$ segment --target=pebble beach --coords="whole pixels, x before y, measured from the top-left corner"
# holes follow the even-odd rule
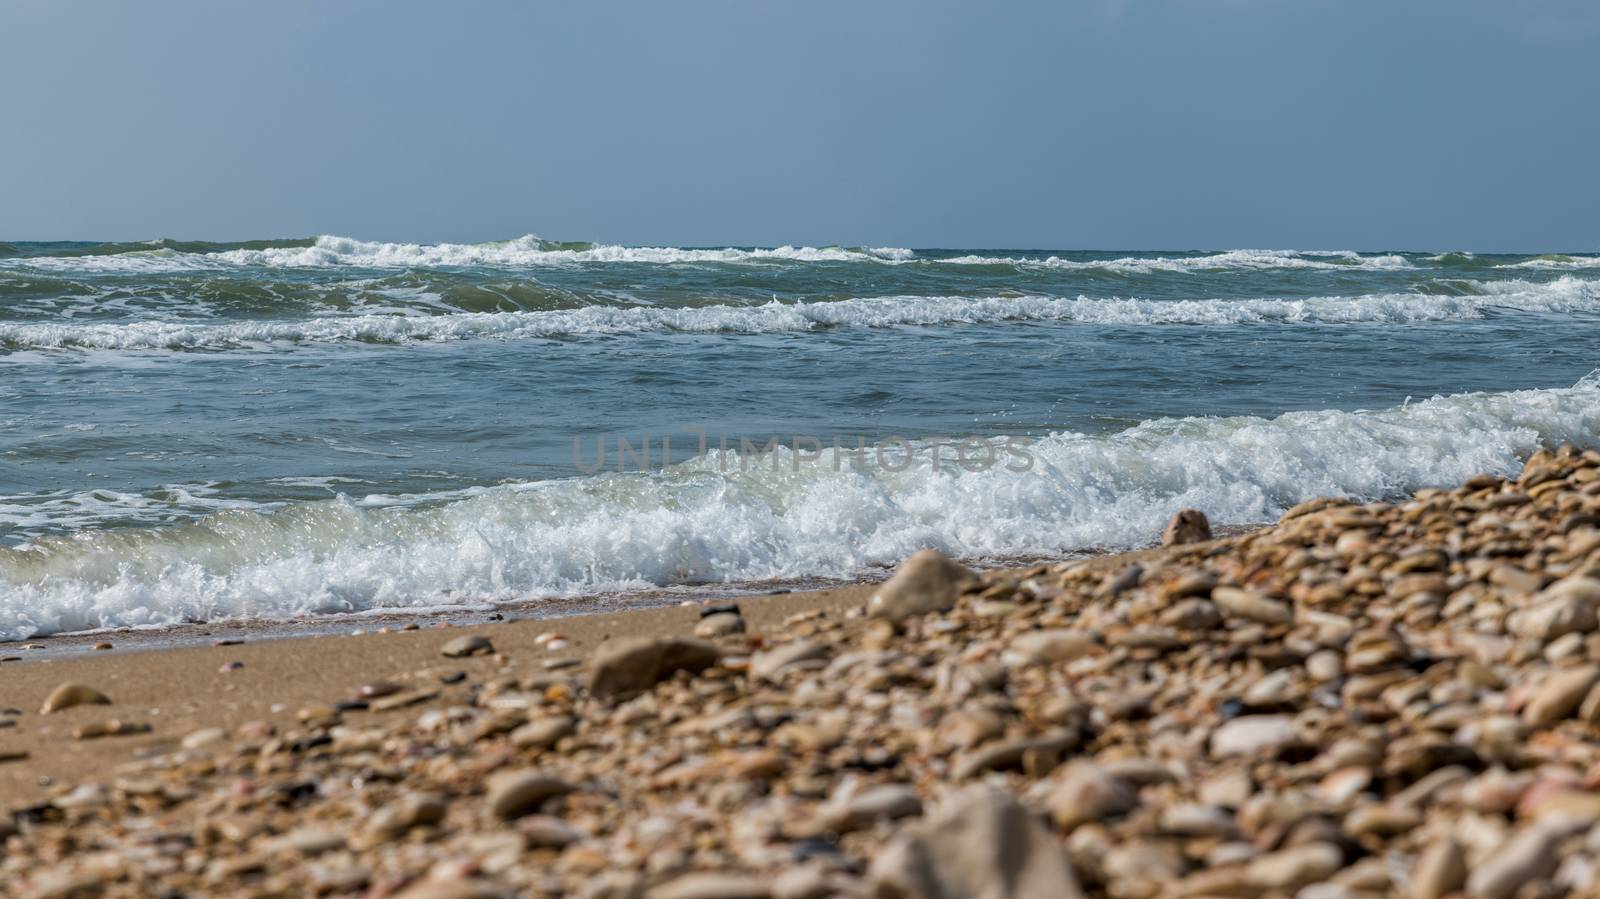
[[[1259,531],[1211,540],[1193,515],[1176,521],[1158,550],[976,573],[929,550],[911,557],[882,585],[582,617],[80,655],[35,662],[8,644],[0,734],[0,892],[30,896],[610,897],[637,899],[1044,899],[1048,897],[1543,897],[1596,895],[1600,879],[1600,453],[1565,447],[1535,452],[1515,479],[1485,475],[1386,504],[1313,499]]]

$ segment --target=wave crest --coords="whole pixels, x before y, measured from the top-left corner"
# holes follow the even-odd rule
[[[903,472],[795,463],[786,452],[742,470],[705,460],[656,473],[621,473],[484,488],[399,505],[343,499],[295,504],[270,513],[225,511],[188,526],[86,532],[39,540],[27,549],[0,549],[0,638],[105,627],[463,604],[691,583],[820,576],[848,577],[930,545],[968,559],[1052,554],[1090,547],[1126,548],[1147,543],[1176,508],[1201,507],[1218,523],[1268,522],[1294,503],[1316,496],[1391,498],[1423,487],[1449,485],[1482,471],[1511,474],[1536,447],[1566,441],[1593,447],[1600,441],[1600,381],[1589,379],[1572,388],[1441,397],[1381,411],[1309,411],[1262,417],[1160,419],[1109,435],[1056,432],[1030,447],[1031,471],[914,468]]]
[[[1017,322],[1139,326],[1202,325],[1413,323],[1478,319],[1496,310],[1535,314],[1592,314],[1600,312],[1600,283],[1565,276],[1550,282],[1460,282],[1460,295],[1405,293],[1299,299],[1236,299],[1168,300],[1040,296],[946,297],[899,296],[796,303],[771,302],[760,306],[718,305],[682,308],[647,306],[587,306],[574,309],[428,314],[357,314],[294,320],[270,320],[212,323],[180,321],[0,323],[0,347],[16,350],[102,349],[115,350],[223,350],[297,343],[396,343],[433,340],[579,338],[663,332],[748,334],[796,332],[830,328],[972,325]]]

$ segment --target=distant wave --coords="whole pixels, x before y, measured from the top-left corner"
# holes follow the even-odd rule
[[[1600,256],[1575,256],[1556,254],[1547,254],[1514,263],[1509,263],[1496,266],[1498,268],[1527,269],[1579,269],[1600,267]]]
[[[1108,260],[1073,260],[1052,256],[1042,259],[1023,257],[991,257],[971,255],[935,259],[930,261],[948,265],[1033,267],[1052,269],[1097,269],[1129,273],[1223,271],[1245,269],[1404,269],[1414,267],[1410,261],[1397,254],[1365,255],[1351,251],[1236,250],[1195,256],[1126,257]]]
[[[51,249],[46,245],[7,261],[6,265],[94,273],[150,273],[224,269],[232,267],[285,268],[432,268],[518,266],[529,267],[586,264],[734,264],[855,263],[999,266],[1020,269],[1078,269],[1128,273],[1230,271],[1254,269],[1351,269],[1394,270],[1414,267],[1404,256],[1393,254],[1366,255],[1352,251],[1234,250],[1213,253],[1139,256],[1104,259],[962,255],[941,256],[900,248],[782,246],[771,248],[703,248],[643,247],[552,241],[529,235],[511,240],[471,244],[430,244],[377,242],[337,236],[321,236],[314,239],[213,243],[163,240],[137,243],[81,245]]]
[[[735,460],[713,459],[650,474],[626,473],[479,488],[394,503],[387,498],[296,503],[270,512],[227,510],[186,525],[95,531],[39,539],[28,548],[0,548],[0,639],[104,627],[454,605],[691,583],[816,576],[848,577],[930,545],[969,559],[1046,554],[1091,547],[1124,548],[1148,543],[1175,509],[1200,507],[1219,523],[1268,522],[1299,501],[1322,495],[1377,499],[1457,482],[1478,472],[1512,473],[1532,449],[1568,440],[1587,447],[1600,444],[1600,382],[1588,379],[1572,388],[1444,396],[1380,411],[1307,411],[1267,417],[1157,419],[1113,434],[1054,433],[1029,448],[1035,466],[1028,472],[917,467],[903,472],[822,464],[794,467],[786,454],[740,469]]]
[[[190,244],[168,241],[111,245],[101,253],[94,246],[10,260],[7,264],[98,273],[145,273],[224,269],[232,267],[313,268],[357,267],[378,268],[569,265],[583,263],[628,263],[659,264],[797,262],[902,262],[915,258],[912,250],[896,248],[797,247],[700,249],[664,247],[642,247],[556,242],[529,235],[512,240],[473,244],[427,244],[375,242],[327,235],[307,241],[262,241],[243,244]]]
[[[1007,322],[1045,322],[1133,326],[1200,325],[1410,323],[1477,319],[1498,310],[1535,314],[1600,314],[1600,283],[1566,276],[1551,282],[1459,282],[1463,295],[1400,293],[1302,299],[1226,299],[1180,300],[1061,298],[1044,296],[942,297],[900,296],[748,306],[724,305],[678,308],[647,306],[602,306],[536,311],[427,314],[362,314],[291,320],[253,320],[211,324],[180,321],[0,323],[0,347],[16,350],[91,349],[126,350],[220,350],[277,344],[357,342],[380,343],[439,340],[577,338],[662,332],[752,334],[807,331],[826,328],[976,325]]]

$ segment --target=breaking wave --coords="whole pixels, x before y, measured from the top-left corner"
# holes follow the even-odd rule
[[[1235,299],[1167,300],[1037,296],[949,297],[896,296],[832,301],[686,307],[602,306],[533,311],[426,314],[356,314],[295,320],[82,322],[0,322],[0,347],[16,350],[98,349],[121,350],[222,350],[281,344],[358,342],[373,343],[481,339],[565,339],[663,332],[749,334],[809,331],[826,328],[870,328],[1027,322],[1138,326],[1200,325],[1413,323],[1479,319],[1497,310],[1534,314],[1591,314],[1600,312],[1600,283],[1566,276],[1553,281],[1454,282],[1451,295],[1404,293],[1300,299]]]
[[[1053,433],[1027,448],[1032,468],[1019,472],[998,464],[980,472],[919,464],[900,472],[831,459],[799,465],[787,450],[752,459],[718,455],[653,473],[628,472],[481,488],[395,502],[384,497],[295,503],[270,511],[226,510],[186,525],[85,531],[0,550],[0,639],[97,628],[233,618],[272,619],[314,614],[446,606],[699,583],[799,577],[850,577],[929,545],[968,559],[1054,555],[1087,547],[1131,547],[1147,543],[1176,509],[1195,506],[1227,525],[1269,521],[1299,501],[1320,495],[1380,499],[1456,482],[1481,471],[1511,474],[1534,448],[1563,441],[1594,447],[1600,439],[1600,382],[1591,377],[1571,388],[1446,396],[1379,411],[1304,411],[1269,417],[1157,419],[1111,434]]]

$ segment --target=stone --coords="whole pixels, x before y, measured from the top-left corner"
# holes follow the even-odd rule
[[[1239,716],[1226,722],[1212,732],[1210,745],[1212,757],[1221,758],[1232,756],[1251,756],[1275,750],[1282,746],[1298,742],[1301,736],[1292,718],[1282,715]]]
[[[1359,838],[1369,836],[1386,839],[1400,834],[1409,832],[1422,825],[1423,819],[1421,812],[1410,806],[1399,804],[1375,804],[1361,807],[1347,815],[1343,824],[1344,831],[1350,835]]]
[[[381,808],[368,819],[365,829],[371,839],[378,842],[391,840],[404,834],[413,828],[438,824],[443,821],[448,807],[442,797],[431,793],[415,793],[401,796]]]
[[[719,613],[703,617],[693,630],[696,637],[711,639],[744,633],[747,629],[744,620],[738,613]]]
[[[1162,535],[1161,545],[1167,547],[1204,542],[1213,539],[1210,523],[1204,512],[1194,509],[1181,509],[1171,518]]]
[[[880,821],[890,821],[922,814],[923,804],[911,787],[900,784],[889,784],[869,788],[853,795],[840,797],[830,801],[829,807],[823,810],[822,823],[828,830],[838,833],[847,833],[867,828]]]
[[[668,637],[664,638],[637,638],[604,645],[591,659],[590,692],[600,698],[621,697],[646,690],[678,671],[697,673],[716,664],[723,652],[714,644],[694,639]]]
[[[1211,599],[1225,614],[1268,625],[1282,625],[1292,623],[1293,611],[1285,604],[1252,591],[1234,587],[1218,586],[1211,591]]]
[[[1001,736],[1004,732],[1004,721],[997,715],[984,709],[957,709],[946,714],[939,724],[939,734],[942,742],[948,747],[956,749],[969,749],[989,740]]]
[[[1584,634],[1594,631],[1600,623],[1597,617],[1595,604],[1583,598],[1558,595],[1540,600],[1509,615],[1507,619],[1507,628],[1519,637],[1547,642],[1570,633]]]
[[[956,779],[965,779],[992,770],[1006,770],[1022,767],[1030,755],[1039,758],[1059,758],[1077,746],[1081,741],[1081,735],[1072,731],[1061,731],[1038,737],[1026,737],[989,743],[956,760],[951,772]]]
[[[1215,604],[1208,600],[1191,597],[1178,602],[1161,613],[1160,619],[1163,624],[1182,630],[1209,630],[1221,625],[1223,617]]]
[[[1105,598],[1115,598],[1128,590],[1138,586],[1142,581],[1145,570],[1142,565],[1135,563],[1125,568],[1115,575],[1108,576],[1100,588],[1099,595]]]
[[[518,832],[522,834],[527,849],[539,849],[544,848],[559,849],[586,839],[587,835],[581,830],[556,817],[543,815],[529,815],[518,819],[516,826]]]
[[[226,738],[226,732],[220,728],[213,727],[199,729],[188,734],[180,741],[181,747],[187,750],[196,750],[220,742]]]
[[[792,868],[782,872],[775,877],[772,884],[772,899],[823,899],[836,893],[835,886],[826,866],[818,864],[810,864]]]
[[[41,714],[49,714],[85,704],[110,704],[111,700],[106,695],[91,687],[79,683],[67,682],[56,687],[48,696],[41,709]]]
[[[963,589],[975,583],[978,577],[970,570],[933,549],[924,549],[907,558],[890,578],[881,585],[868,602],[869,615],[897,621],[952,608]]]
[[[1203,803],[1237,809],[1246,803],[1255,790],[1255,786],[1248,771],[1241,768],[1231,768],[1215,773],[1201,782],[1198,789],[1198,796]]]
[[[1320,650],[1307,657],[1306,664],[1307,674],[1316,681],[1323,683],[1336,680],[1344,675],[1344,664],[1343,657],[1340,653],[1330,650]]]
[[[447,642],[441,649],[442,655],[453,658],[486,655],[494,651],[492,643],[489,638],[479,635],[463,635]]]
[[[149,733],[152,729],[148,723],[112,719],[104,721],[87,723],[74,729],[74,739],[85,740],[116,736],[125,736]]]
[[[1524,885],[1536,880],[1545,880],[1553,875],[1559,863],[1555,851],[1560,835],[1556,830],[1536,823],[1518,830],[1508,841],[1486,856],[1473,868],[1466,884],[1467,895],[1475,899],[1510,899]]]
[[[571,793],[575,788],[564,780],[537,770],[520,770],[497,773],[490,778],[486,799],[487,806],[492,815],[503,820],[511,820],[537,811],[545,801]]]
[[[343,848],[347,844],[344,835],[328,829],[311,826],[298,828],[268,842],[267,847],[269,851],[287,851],[302,855],[317,855]]]
[[[515,893],[490,881],[476,878],[447,879],[441,878],[429,878],[412,884],[394,895],[394,899],[510,899]]]
[[[1186,837],[1236,839],[1239,835],[1239,828],[1234,815],[1222,807],[1211,805],[1190,804],[1168,805],[1162,811],[1160,817],[1160,829],[1166,833]]]
[[[1323,842],[1312,842],[1260,856],[1249,863],[1247,873],[1248,880],[1259,887],[1272,890],[1294,891],[1300,887],[1326,880],[1343,866],[1343,852],[1336,846]]]
[[[776,680],[785,671],[795,666],[823,662],[831,656],[832,650],[828,644],[820,641],[805,639],[799,639],[776,647],[768,651],[756,654],[751,660],[750,671],[756,677],[768,680]]]
[[[1585,665],[1576,668],[1558,671],[1549,676],[1539,685],[1523,710],[1523,720],[1532,727],[1540,728],[1549,727],[1577,712],[1589,691],[1600,681],[1600,666]]]
[[[553,746],[562,738],[574,732],[576,721],[563,715],[533,720],[513,730],[509,738],[512,744],[520,748],[532,748],[547,749]]]
[[[1021,633],[1012,639],[1011,648],[1025,664],[1058,664],[1070,662],[1089,654],[1097,646],[1093,636],[1083,632],[1064,629],[1047,629]]]
[[[1068,766],[1065,773],[1050,793],[1045,803],[1051,818],[1060,830],[1070,832],[1080,826],[1127,813],[1138,805],[1138,793],[1130,784],[1109,775],[1101,767],[1088,763],[1076,763]]]
[[[981,788],[956,797],[937,818],[908,827],[879,853],[873,861],[867,875],[873,896],[900,899],[1080,899],[1084,896],[1066,850],[1032,813],[1002,791]]]
[[[391,682],[380,681],[363,684],[356,692],[361,698],[371,700],[401,693],[406,689],[403,685]]]
[[[680,876],[662,885],[652,888],[645,893],[646,899],[768,899],[771,895],[770,879],[735,873],[696,872]]]

